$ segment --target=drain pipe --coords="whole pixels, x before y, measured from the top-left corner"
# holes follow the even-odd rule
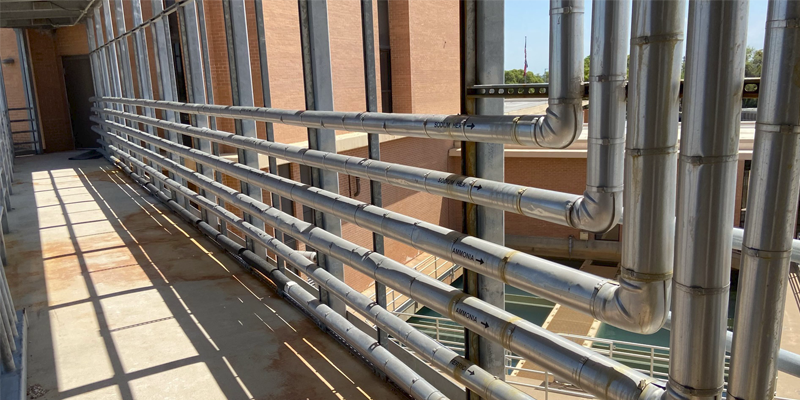
[[[110,162],[122,170],[180,216],[241,259],[273,283],[280,293],[291,298],[316,318],[325,327],[343,338],[377,368],[387,375],[392,381],[416,399],[433,400],[445,400],[447,397],[398,359],[369,335],[359,329],[290,279],[276,267],[269,264],[254,253],[229,239],[160,191],[149,181],[134,172],[118,158],[103,151]],[[108,145],[113,153],[131,163],[140,169],[148,172],[152,178],[156,178],[187,196],[203,200],[209,211],[217,211],[220,217],[231,217],[230,222],[240,228],[258,232],[270,239],[275,240],[223,208],[183,186],[133,157]],[[524,395],[520,397],[486,397],[494,399],[532,399]],[[316,267],[312,262],[299,254],[294,254],[295,259],[299,258]],[[497,379],[484,372],[492,381]]]
[[[284,259],[291,265],[309,276],[322,287],[343,300],[347,305],[356,310],[372,322],[409,347],[418,355],[438,368],[448,373],[458,381],[477,393],[484,399],[513,400],[534,400],[533,398],[495,377],[468,360],[419,331],[392,313],[377,305],[367,296],[355,290],[304,256],[310,252],[302,252],[294,250],[263,231],[246,222],[236,215],[196,192],[184,187],[149,166],[144,169],[151,177],[160,181],[192,199],[204,209],[214,214]],[[122,157],[138,167],[145,164],[123,153]],[[189,221],[196,224],[204,222],[190,213]]]
[[[715,400],[721,398],[724,382],[728,301],[732,252],[731,223],[734,215],[741,106],[747,28],[748,0],[730,1],[692,1],[689,7],[686,78],[684,86],[682,132],[680,152],[675,254],[669,369],[667,400]]]
[[[471,296],[465,294],[460,290],[423,274],[382,255],[375,253],[246,196],[232,189],[184,167],[158,154],[153,153],[114,134],[94,127],[95,131],[118,142],[125,147],[145,154],[154,161],[178,175],[194,182],[197,186],[225,199],[229,203],[262,220],[268,225],[290,234],[304,243],[338,259],[365,274],[374,278],[487,338],[503,345],[510,350],[540,364],[558,376],[563,377],[589,392],[602,398],[617,399],[660,399],[663,393],[656,380],[562,337]],[[124,151],[108,146],[123,156]]]
[[[740,400],[773,399],[776,386],[776,360],[779,352],[793,234],[796,221],[800,176],[800,76],[800,2],[791,0],[771,0],[768,6],[763,75],[762,75],[750,185],[752,194],[746,217],[741,267],[728,389],[729,398]]]

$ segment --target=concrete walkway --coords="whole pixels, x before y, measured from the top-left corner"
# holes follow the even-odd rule
[[[9,214],[12,233],[6,236],[9,255],[8,278],[17,307],[29,310],[28,381],[30,398],[169,399],[388,399],[399,398],[399,393],[377,378],[366,366],[294,308],[238,266],[229,257],[139,189],[104,160],[68,161],[78,151],[17,159],[12,210]]]

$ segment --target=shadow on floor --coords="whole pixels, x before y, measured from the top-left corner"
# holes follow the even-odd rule
[[[18,159],[10,217],[12,233],[6,238],[9,251],[9,281],[17,306],[29,309],[29,384],[32,397],[47,399],[66,398],[134,398],[326,399],[398,398],[399,394],[372,374],[368,368],[299,312],[257,281],[200,234],[165,209],[104,160],[67,161],[75,152]]]

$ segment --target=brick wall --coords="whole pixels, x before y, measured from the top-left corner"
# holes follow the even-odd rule
[[[8,107],[13,108],[25,107],[24,89],[22,84],[21,69],[16,40],[16,32],[12,29],[0,29],[0,60],[13,59],[13,64],[3,64],[3,74],[6,92]],[[10,111],[10,119],[21,119],[27,117],[25,111]],[[28,128],[27,122],[12,123],[12,130],[18,131],[27,130]],[[25,141],[29,140],[29,134],[20,134],[18,138],[14,138],[18,141]]]
[[[38,116],[41,129],[42,143],[45,152],[54,152],[70,150],[74,149],[74,143],[62,65],[60,56],[57,52],[56,36],[54,31],[37,30],[27,30],[28,35],[34,86],[36,94]]]

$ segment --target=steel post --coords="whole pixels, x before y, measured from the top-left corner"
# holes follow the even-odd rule
[[[302,52],[306,99],[307,110],[334,111],[333,94],[333,80],[331,66],[327,0],[298,0],[299,8]],[[334,130],[326,128],[308,130],[309,148],[336,153],[336,136]],[[339,193],[338,173],[324,169],[312,169],[312,181],[313,185],[334,193]],[[340,219],[333,215],[316,212],[315,223],[329,232],[341,236],[342,232]],[[318,263],[340,280],[344,278],[344,268],[340,261],[327,257],[320,256]],[[325,301],[335,310],[344,316],[346,306],[338,299],[331,297],[324,291],[320,291],[321,300]]]

